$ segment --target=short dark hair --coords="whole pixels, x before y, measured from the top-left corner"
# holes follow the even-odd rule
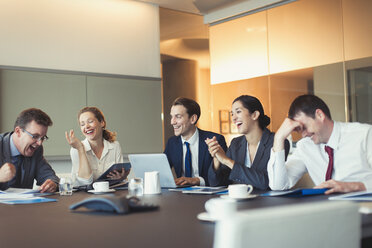
[[[292,119],[298,114],[301,112],[314,119],[316,110],[318,109],[322,110],[325,115],[331,120],[331,116],[330,111],[328,107],[324,101],[320,98],[314,95],[308,94],[305,95],[302,95],[297,97],[292,103],[289,110],[288,117]]]
[[[257,111],[260,113],[258,120],[259,121],[259,125],[262,130],[267,127],[270,123],[270,117],[269,117],[266,115],[264,113],[263,107],[261,103],[256,97],[248,95],[242,95],[238,97],[232,102],[234,103],[238,101],[239,101],[243,104],[244,108],[248,109],[248,110],[251,114]]]
[[[193,114],[197,115],[197,119],[195,123],[195,125],[200,117],[201,113],[201,112],[199,104],[195,101],[191,99],[182,97],[177,97],[179,98],[175,99],[172,105],[172,106],[181,105],[185,107],[190,118]]]
[[[47,127],[54,125],[51,119],[46,113],[39,109],[35,108],[30,108],[25,110],[24,110],[20,113],[15,122],[14,127],[15,128],[18,126],[24,129],[30,122],[34,121],[38,124]]]

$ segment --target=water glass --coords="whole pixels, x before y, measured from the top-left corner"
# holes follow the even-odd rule
[[[132,178],[129,183],[128,188],[128,190],[129,196],[142,197],[143,195],[143,179],[141,178]]]
[[[70,178],[61,178],[59,184],[59,191],[60,195],[72,195],[72,183]]]

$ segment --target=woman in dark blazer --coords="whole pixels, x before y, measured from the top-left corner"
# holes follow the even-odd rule
[[[264,190],[268,188],[267,164],[269,160],[274,138],[274,133],[270,132],[266,127],[270,124],[270,118],[265,115],[262,105],[258,99],[252,96],[242,95],[234,100],[232,106],[232,119],[237,128],[239,133],[243,135],[233,139],[226,153],[224,151],[215,138],[206,140],[211,156],[214,158],[208,172],[208,178],[211,186],[224,186],[235,183],[250,184],[256,188]],[[289,150],[289,141],[285,142],[285,153],[287,158]]]

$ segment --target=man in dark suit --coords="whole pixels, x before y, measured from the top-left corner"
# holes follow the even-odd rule
[[[209,185],[208,180],[208,169],[211,163],[212,159],[208,150],[208,147],[205,142],[206,139],[216,137],[225,151],[227,149],[225,140],[223,136],[219,134],[202,130],[197,128],[196,125],[201,113],[199,104],[193,100],[186,98],[177,98],[173,103],[171,109],[171,125],[173,126],[175,136],[169,138],[164,152],[167,156],[170,164],[174,169],[177,176],[175,181],[177,185]]]
[[[35,178],[40,188],[41,192],[52,192],[56,191],[59,179],[51,167],[43,157],[43,148],[42,144],[48,137],[46,136],[48,127],[52,125],[52,121],[48,115],[39,109],[32,108],[27,109],[20,113],[15,123],[13,132],[4,133],[0,135],[0,189],[4,190],[10,187],[21,188],[32,188]]]

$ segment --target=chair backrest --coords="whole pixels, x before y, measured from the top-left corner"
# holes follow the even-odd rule
[[[337,202],[323,202],[300,204],[296,204],[288,206],[272,207],[254,210],[248,210],[237,212],[232,218],[224,219],[216,224],[214,240],[214,248],[224,248],[231,247],[235,248],[250,247],[257,247],[264,248],[268,247],[301,248],[314,247],[319,248],[324,247],[351,248],[360,246],[361,234],[361,217],[358,211],[358,205],[351,202]]]

